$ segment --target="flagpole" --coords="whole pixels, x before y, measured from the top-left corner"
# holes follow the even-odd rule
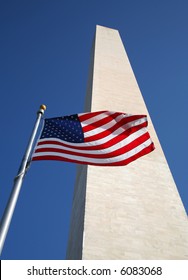
[[[41,105],[39,110],[37,113],[37,117],[31,136],[26,150],[16,177],[15,176],[13,188],[11,193],[6,207],[3,214],[0,225],[0,256],[1,254],[6,237],[10,224],[14,211],[22,184],[24,176],[25,176],[27,169],[28,160],[29,160],[31,152],[35,138],[40,122],[41,118],[44,113],[45,109],[46,111],[46,107],[45,105]]]

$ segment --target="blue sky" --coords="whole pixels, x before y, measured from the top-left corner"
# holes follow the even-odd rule
[[[188,152],[187,148],[188,138],[187,120],[188,88],[188,81],[187,77],[188,69],[188,19],[187,15],[188,1],[178,0],[153,1],[147,0],[97,0],[93,1],[79,0],[34,0],[30,1],[18,0],[0,0],[0,73],[1,157],[0,196],[0,215],[2,215],[13,184],[13,179],[17,172],[36,118],[36,113],[40,105],[44,103],[47,107],[45,117],[53,117],[82,112],[84,105],[91,47],[96,24],[118,29],[122,38],[139,85],[148,108],[153,122],[186,210],[188,213],[188,189],[187,164]],[[2,259],[64,259],[65,255],[69,228],[71,206],[76,170],[76,164],[60,162],[33,162],[25,178],[2,254]]]

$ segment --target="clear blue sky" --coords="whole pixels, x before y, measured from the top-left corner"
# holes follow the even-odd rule
[[[13,179],[16,174],[27,144],[35,120],[38,107],[43,103],[47,105],[46,117],[52,117],[82,112],[84,107],[84,102],[89,64],[90,52],[96,24],[105,26],[119,30],[139,85],[143,95],[185,207],[188,213],[188,188],[187,165],[188,151],[187,147],[188,139],[187,119],[188,93],[188,36],[188,2],[180,0],[167,0],[163,1],[155,0],[97,0],[93,1],[83,0],[34,0],[30,1],[18,0],[0,0],[0,80],[1,149],[0,194],[0,215],[2,215],[13,184]],[[76,168],[75,164],[60,162],[41,162],[33,162],[25,179],[3,251],[2,259],[64,259],[68,235],[72,199]]]

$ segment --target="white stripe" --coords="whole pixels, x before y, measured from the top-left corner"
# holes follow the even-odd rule
[[[111,128],[112,127],[123,118],[125,118],[126,117],[122,115],[120,116],[119,116],[115,119],[108,123],[104,125],[87,132],[84,133],[84,138],[88,137],[93,136],[100,133],[105,131],[106,130]],[[147,121],[147,119],[148,118],[144,117],[137,120],[132,121],[123,125],[121,125],[121,130],[122,132],[130,128],[131,127],[137,126]]]
[[[69,155],[62,153],[41,152],[36,155],[34,153],[33,157],[48,156],[54,156],[63,157],[69,159],[78,161],[82,162],[100,164],[111,163],[115,163],[121,161],[126,160],[131,157],[135,155],[147,147],[152,143],[151,139],[148,139],[148,140],[138,146],[137,147],[122,155],[120,155],[116,157],[104,159],[100,159],[90,158],[79,156]]]
[[[127,145],[139,137],[143,135],[147,132],[147,129],[145,127],[141,129],[140,130],[133,133],[128,137],[117,143],[113,145],[108,148],[106,148],[98,150],[80,150],[63,146],[56,144],[44,144],[37,147],[35,151],[35,154],[38,154],[37,149],[54,148],[61,150],[65,150],[67,151],[74,152],[82,154],[88,153],[86,154],[104,154],[104,155],[115,151],[116,150]],[[88,147],[90,143],[86,143],[84,144],[88,144],[84,146]],[[52,151],[51,153],[53,153]]]
[[[104,112],[100,114],[90,118],[86,120],[81,122],[82,127],[84,127],[95,122],[100,120],[115,113],[116,112],[106,111],[108,112]],[[78,114],[78,117],[82,115],[85,115],[83,114]],[[89,113],[84,113],[87,114]]]

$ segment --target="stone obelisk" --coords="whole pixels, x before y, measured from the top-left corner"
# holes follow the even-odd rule
[[[134,114],[147,114],[149,121],[149,131],[156,148],[153,152],[123,167],[112,167],[78,166],[78,170],[73,201],[70,233],[67,252],[67,259],[99,260],[122,259],[188,259],[188,219],[166,160],[136,80],[127,55],[117,30],[104,27],[97,26],[92,50],[86,101],[86,111],[111,110]]]

